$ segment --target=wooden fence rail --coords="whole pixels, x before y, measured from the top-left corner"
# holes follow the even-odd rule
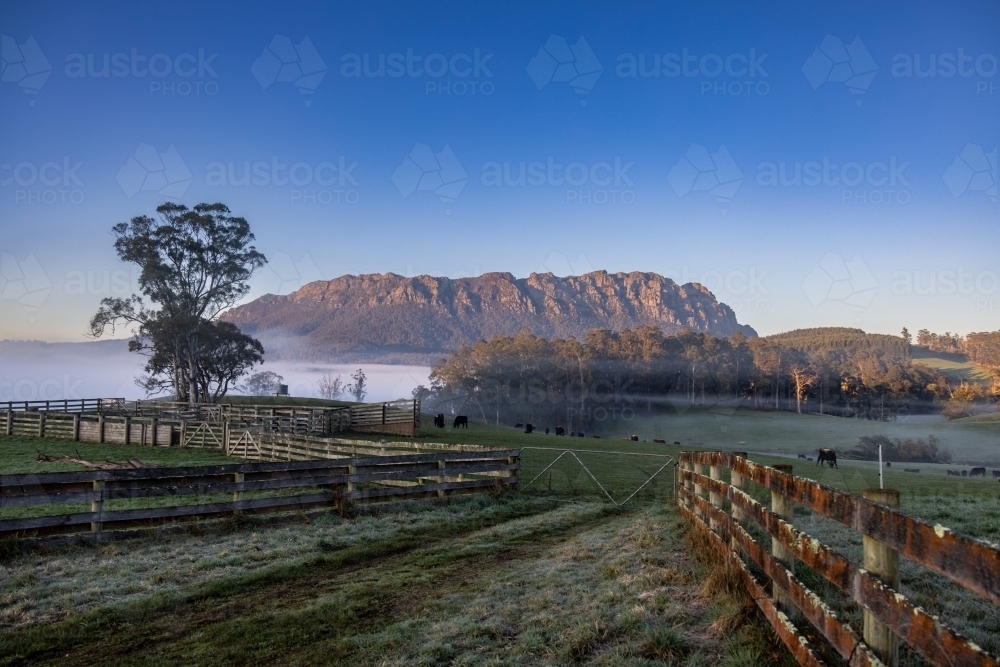
[[[680,481],[677,498],[683,513],[709,538],[740,574],[752,596],[800,664],[821,665],[817,652],[789,619],[800,617],[808,621],[836,653],[851,665],[896,665],[898,657],[897,644],[900,639],[934,665],[998,667],[999,661],[898,593],[898,555],[904,556],[1000,605],[1000,551],[995,546],[916,519],[890,506],[894,493],[874,489],[863,497],[833,489],[778,469],[748,462],[744,454],[713,452],[684,452],[679,455]],[[792,504],[799,503],[864,535],[865,565],[860,567],[790,524]],[[861,635],[842,620],[794,576],[795,560],[807,565],[864,608],[864,627]],[[772,491],[772,508],[766,508],[745,492],[749,481]],[[770,553],[757,543],[743,527],[752,521],[772,537]],[[771,596],[767,595],[745,565],[744,558],[758,566],[771,581]],[[730,469],[730,483],[723,482],[722,469]]]
[[[520,450],[498,450],[494,451],[456,452],[281,462],[249,463],[188,467],[9,475],[0,475],[0,510],[70,503],[91,503],[91,511],[0,520],[0,537],[21,537],[90,531],[94,533],[151,524],[168,520],[219,517],[241,513],[297,510],[320,506],[333,506],[343,502],[368,502],[440,496],[517,488],[519,482]],[[214,494],[233,493],[233,501],[202,504],[178,504],[137,509],[106,510],[104,504],[115,500]],[[244,499],[244,492],[270,492],[297,489],[305,493]]]
[[[222,432],[232,424],[243,427],[324,437],[352,431],[357,432],[418,436],[420,429],[420,401],[414,399],[337,407],[245,405],[239,404],[197,404],[154,401],[126,401],[122,399],[79,399],[63,401],[23,401],[0,403],[0,427],[5,435],[49,437],[98,442],[189,445],[189,434],[200,431],[201,438],[194,444],[207,447],[214,440],[220,447]]]

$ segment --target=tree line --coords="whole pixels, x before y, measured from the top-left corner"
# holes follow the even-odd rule
[[[617,332],[592,328],[581,340],[539,337],[526,330],[514,336],[501,336],[464,347],[432,366],[431,387],[418,387],[413,395],[423,399],[426,408],[472,415],[485,421],[501,423],[524,422],[584,431],[608,419],[631,418],[636,412],[718,405],[817,413],[888,421],[902,414],[933,412],[952,402],[956,394],[966,402],[985,398],[961,393],[962,383],[911,360],[906,337],[871,335],[859,330],[837,328],[802,330],[765,338],[749,338],[738,332],[726,339],[687,330],[667,336],[655,325]]]

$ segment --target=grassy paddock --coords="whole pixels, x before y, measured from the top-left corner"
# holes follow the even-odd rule
[[[0,665],[52,664],[207,665],[267,664],[424,665],[453,664],[729,665],[792,664],[749,601],[728,590],[726,574],[692,558],[677,511],[669,504],[622,511],[603,503],[564,503],[517,493],[497,498],[475,497],[452,502],[370,508],[348,521],[328,514],[304,524],[260,530],[248,523],[218,534],[191,534],[118,546],[78,547],[59,553],[15,556],[0,564],[0,577],[14,584],[0,592]]]
[[[85,467],[72,463],[45,463],[35,460],[39,451],[52,456],[76,456],[77,451],[85,459],[97,462],[111,461],[123,462],[129,459],[136,459],[155,466],[172,467],[207,464],[232,463],[233,459],[227,457],[221,449],[184,448],[180,447],[127,445],[102,443],[76,442],[61,439],[0,436],[0,458],[3,474],[79,471]]]

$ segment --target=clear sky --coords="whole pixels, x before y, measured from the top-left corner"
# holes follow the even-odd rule
[[[991,1],[943,3],[767,3],[763,10],[740,3],[579,2],[539,9],[537,2],[421,3],[400,9],[389,3],[57,2],[5,0],[0,11],[4,71],[0,88],[0,338],[80,341],[101,297],[130,292],[130,270],[114,258],[110,226],[167,202],[223,202],[249,220],[271,265],[254,279],[254,294],[292,291],[310,280],[354,273],[432,274],[458,277],[490,272],[656,271],[682,282],[703,282],[761,334],[808,326],[853,326],[892,334],[906,327],[965,332],[1000,328],[1000,208],[997,203],[997,146],[1000,141],[1000,3]]]

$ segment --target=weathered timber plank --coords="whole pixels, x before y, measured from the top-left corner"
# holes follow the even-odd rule
[[[986,542],[954,532],[940,525],[933,525],[894,509],[804,478],[783,474],[768,467],[726,454],[717,453],[694,453],[691,458],[701,463],[716,460],[762,486],[779,492],[787,497],[885,544],[914,561],[952,580],[1000,605],[1000,550]]]
[[[685,506],[679,505],[680,510],[713,544],[719,552],[739,574],[748,592],[775,630],[779,637],[799,663],[805,667],[823,667],[824,663],[816,656],[807,639],[800,634],[785,615],[777,609],[773,602],[758,584],[742,562],[732,554],[727,545],[705,525],[697,515]],[[694,494],[685,490],[686,494]]]
[[[962,665],[986,667],[997,667],[998,662],[960,634],[942,624],[934,617],[845,558],[786,522],[745,493],[726,484],[712,480],[705,484],[716,485],[716,490],[730,499],[734,506],[743,510],[744,516],[753,520],[803,562],[857,601],[888,626],[903,640],[933,664]]]

